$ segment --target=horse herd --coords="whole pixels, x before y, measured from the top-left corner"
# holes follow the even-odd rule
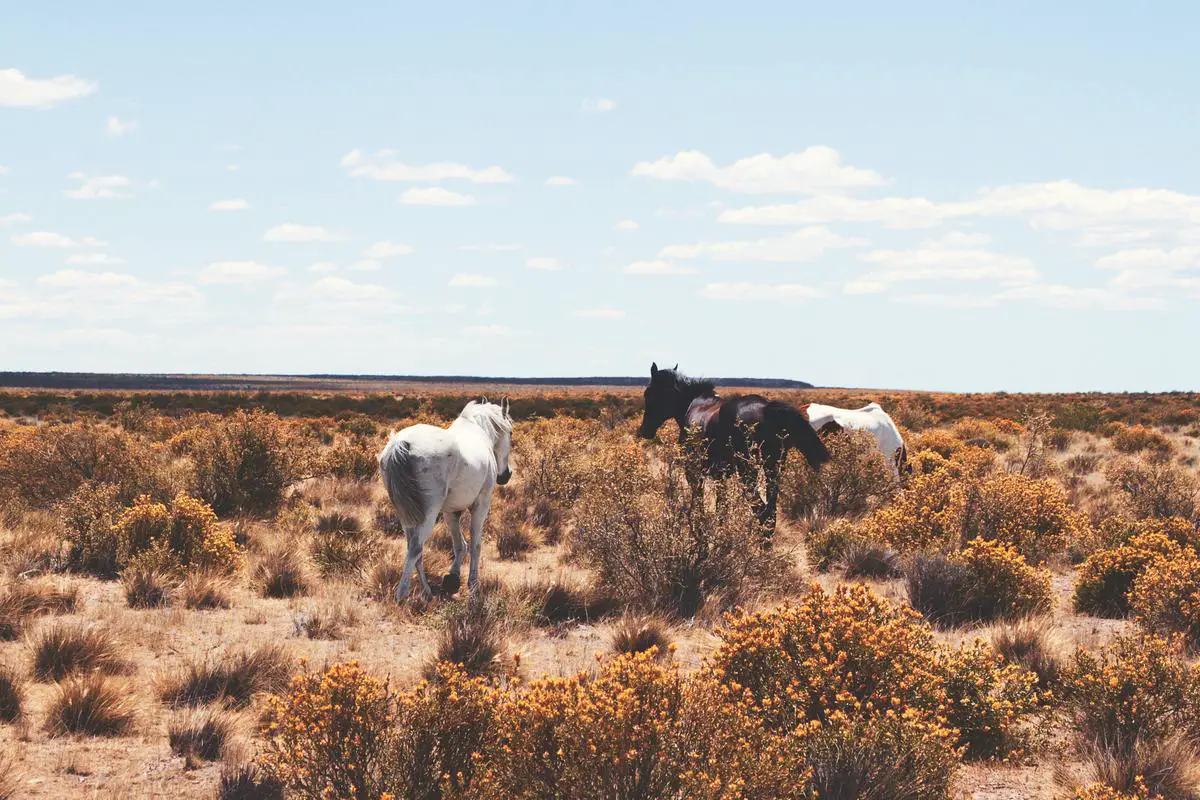
[[[744,485],[767,540],[774,531],[781,470],[788,449],[797,449],[813,469],[820,469],[830,458],[821,436],[843,429],[868,430],[896,473],[907,470],[905,444],[892,418],[875,402],[856,410],[811,403],[799,407],[755,394],[719,397],[712,382],[686,377],[675,368],[661,369],[652,365],[638,435],[651,440],[667,420],[676,420],[681,441],[699,445],[698,459],[686,475],[695,495],[701,491],[705,477],[723,478],[737,476]],[[505,485],[511,477],[509,462],[513,426],[508,400],[496,405],[485,400],[469,402],[449,428],[416,423],[393,434],[379,455],[380,471],[407,538],[406,562],[395,592],[397,603],[406,601],[415,571],[425,600],[433,595],[424,570],[423,551],[439,516],[445,516],[453,548],[453,562],[442,584],[442,592],[452,595],[461,584],[461,571],[467,544],[460,528],[462,513],[470,511],[471,553],[468,584],[471,593],[477,592],[483,529],[495,485]],[[760,474],[765,479],[766,497],[759,496]]]

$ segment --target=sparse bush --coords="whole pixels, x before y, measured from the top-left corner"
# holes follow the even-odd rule
[[[612,648],[614,652],[628,654],[646,652],[654,648],[656,658],[668,658],[672,652],[671,637],[664,622],[656,618],[625,617],[613,633]]]
[[[79,485],[72,494],[60,503],[56,510],[65,527],[71,550],[67,562],[75,569],[104,577],[114,576],[118,570],[116,520],[122,509],[118,498],[120,489],[112,484],[100,484],[88,481]]]
[[[220,759],[228,743],[232,740],[235,730],[235,718],[227,711],[215,708],[205,708],[177,714],[168,722],[168,740],[172,752],[189,760],[198,759],[205,761],[214,761]]]
[[[757,518],[736,480],[723,487],[727,499],[713,507],[693,502],[684,478],[685,455],[679,450],[669,449],[664,470],[652,470],[648,459],[635,444],[595,455],[586,493],[576,505],[576,526],[572,536],[572,554],[596,571],[598,583],[640,608],[691,617],[704,606],[730,607],[753,593],[783,586],[791,573],[788,557],[763,546]]]
[[[852,546],[864,541],[864,537],[858,533],[854,524],[850,520],[838,519],[827,525],[810,529],[805,536],[805,549],[806,561],[811,568],[822,573],[830,571],[835,565],[842,561]]]
[[[1002,619],[1014,619],[1048,610],[1052,603],[1049,574],[1029,565],[1012,547],[980,538],[955,556],[916,557],[907,571],[907,587],[910,604],[933,623],[942,626],[951,626]]]
[[[56,622],[43,627],[31,641],[32,657],[32,672],[35,679],[43,681],[60,681],[72,672],[95,672],[112,675],[126,673],[130,667],[122,654],[122,646],[104,629],[98,626]]]
[[[888,498],[896,488],[896,482],[887,458],[879,450],[873,435],[869,431],[847,430],[826,437],[824,441],[831,458],[819,471],[812,470],[802,458],[791,458],[785,464],[781,481],[781,510],[788,518],[797,519],[814,516],[818,519],[865,513],[873,502]]]
[[[367,436],[355,435],[345,438],[341,438],[321,454],[320,473],[340,479],[367,481],[377,477],[379,470],[378,453],[383,447]]]
[[[1099,453],[1089,452],[1078,453],[1067,458],[1064,464],[1069,473],[1075,476],[1084,477],[1093,474],[1099,466],[1101,458]]]
[[[943,657],[941,664],[948,701],[946,714],[949,725],[958,731],[958,744],[964,748],[964,755],[969,758],[998,758],[1020,751],[1030,743],[1033,733],[1028,726],[1029,718],[1039,710],[1038,676],[1017,664],[1005,664],[1003,658],[986,642],[977,639],[973,644],[965,646]]]
[[[0,722],[10,724],[19,720],[23,712],[25,692],[22,680],[15,671],[6,666],[0,666]]]
[[[1106,470],[1106,477],[1111,484],[1124,494],[1131,512],[1138,518],[1160,518],[1181,517],[1192,520],[1196,517],[1198,488],[1197,479],[1188,471],[1169,462],[1148,463],[1131,460],[1112,462]]]
[[[265,645],[255,649],[224,654],[218,661],[192,662],[182,674],[165,680],[160,691],[163,701],[174,707],[196,707],[219,701],[230,707],[241,708],[248,705],[252,696],[257,693],[277,691],[287,684],[292,663],[282,648],[274,645]]]
[[[128,687],[100,673],[95,672],[72,677],[58,684],[46,712],[46,729],[53,736],[76,734],[95,736],[118,736],[129,732],[136,719],[136,702]]]

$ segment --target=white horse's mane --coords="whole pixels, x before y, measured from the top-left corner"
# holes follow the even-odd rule
[[[461,412],[460,417],[479,425],[494,443],[499,441],[502,436],[512,434],[512,422],[505,414],[501,406],[492,403],[482,402],[471,400]]]

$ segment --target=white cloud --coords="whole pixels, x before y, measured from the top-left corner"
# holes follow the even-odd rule
[[[402,193],[400,197],[400,202],[409,205],[438,206],[450,207],[475,205],[477,201],[473,195],[460,193],[440,187],[434,186],[422,188],[411,188]]]
[[[616,101],[609,98],[602,97],[585,99],[581,105],[580,110],[585,113],[597,114],[610,112],[615,109],[617,105]]]
[[[464,245],[460,245],[457,249],[464,252],[516,252],[522,249],[521,245],[517,244],[487,243],[488,244]]]
[[[210,204],[208,208],[213,211],[231,211],[244,210],[250,207],[248,201],[242,198],[233,198],[229,199],[215,201]]]
[[[332,232],[321,226],[316,226],[291,223],[283,223],[266,231],[262,240],[269,242],[284,242],[297,243],[330,242],[339,241],[342,237],[338,234]]]
[[[542,257],[527,258],[526,266],[533,269],[553,271],[562,269],[562,265],[556,258]]]
[[[321,261],[311,264],[308,268],[309,272],[321,274],[334,272],[338,269],[336,263],[329,261]]]
[[[707,284],[701,292],[701,296],[715,300],[792,302],[808,300],[820,296],[820,292],[814,288],[798,284],[762,284],[746,282],[737,282],[729,283],[720,282]]]
[[[1155,248],[1140,248],[1124,250],[1099,258],[1096,262],[1096,267],[1104,269],[1139,270],[1164,270],[1171,271],[1200,268],[1200,246],[1188,245],[1171,249]]]
[[[76,172],[67,177],[80,182],[80,186],[63,192],[68,197],[74,199],[126,199],[133,196],[126,190],[133,185],[131,179],[122,175],[104,175],[88,176],[83,173]]]
[[[614,226],[614,230],[619,231],[632,231],[636,230],[640,227],[638,222],[630,219],[625,219],[617,222]]]
[[[627,274],[649,276],[677,276],[692,275],[697,273],[696,269],[680,265],[664,260],[643,260],[633,262],[624,267],[623,272]]]
[[[33,78],[14,68],[0,69],[0,106],[47,109],[64,102],[81,98],[94,92],[97,84],[71,75],[64,75],[41,79]]]
[[[111,115],[107,117],[105,129],[110,136],[118,137],[135,132],[139,126],[139,122],[128,120],[121,120],[117,115]]]
[[[883,292],[888,288],[889,284],[884,281],[865,279],[860,279],[847,282],[843,287],[843,293],[853,295],[873,294]]]
[[[5,215],[0,215],[0,228],[10,227],[27,223],[33,219],[31,215],[20,213],[12,213]]]
[[[901,294],[895,298],[897,302],[908,304],[957,309],[972,309],[994,307],[999,304],[994,298],[987,296],[960,294],[928,293]]]
[[[1165,303],[1161,298],[1141,297],[1134,297],[1107,289],[1095,287],[1077,287],[1055,284],[1034,284],[1005,290],[995,296],[1000,300],[1026,300],[1057,309],[1149,310],[1165,307]]]
[[[473,274],[460,273],[453,276],[448,283],[448,286],[459,288],[483,288],[495,286],[497,283],[496,279],[488,276]]]
[[[336,301],[356,303],[375,301],[386,301],[395,297],[395,292],[379,285],[358,283],[336,276],[326,276],[318,280],[310,287],[310,291],[314,294],[324,298]]]
[[[688,259],[705,257],[718,260],[792,262],[800,262],[818,259],[831,249],[850,247],[865,244],[864,240],[842,236],[820,226],[812,226],[782,236],[751,241],[704,242],[692,245],[667,245],[658,254],[665,259]]]
[[[231,172],[231,173],[240,171],[241,167],[237,164],[227,164],[226,167],[226,171]]]
[[[1036,280],[1037,272],[1032,262],[1027,258],[994,252],[978,246],[987,242],[987,237],[969,234],[950,234],[907,250],[875,250],[861,256],[863,261],[876,265],[880,269],[864,277],[868,280],[892,283],[903,281],[934,280],[991,280],[1008,283],[1021,283]]]
[[[387,181],[429,183],[455,179],[478,183],[510,183],[514,178],[500,166],[491,166],[479,169],[452,162],[438,162],[422,165],[409,165],[396,160],[396,151],[384,149],[368,157],[356,149],[345,155],[340,162],[351,177],[364,177],[376,180]]]
[[[397,243],[385,240],[373,244],[364,250],[363,254],[363,258],[375,260],[412,255],[416,250],[412,246],[405,244]]]
[[[348,268],[352,271],[357,271],[362,272],[377,271],[381,269],[382,265],[380,261],[372,259],[363,259],[353,264]]]
[[[559,187],[576,185],[577,182],[572,178],[568,176],[560,176],[552,176],[546,179],[545,184],[547,186]]]
[[[41,276],[36,280],[39,285],[68,289],[110,288],[114,287],[127,288],[139,286],[141,282],[132,275],[109,272],[87,272],[79,270],[62,270],[57,272]]]
[[[512,335],[512,330],[506,326],[495,324],[479,325],[468,326],[462,329],[462,334],[470,336],[476,336],[484,338],[504,338]]]
[[[70,265],[85,266],[116,266],[124,263],[124,259],[106,254],[102,253],[85,253],[71,255],[66,259],[66,263]]]
[[[741,159],[728,166],[718,168],[707,154],[694,150],[682,151],[673,156],[661,158],[652,162],[640,162],[632,168],[630,175],[672,181],[704,181],[729,190],[742,193],[793,193],[810,194],[833,193],[859,188],[880,186],[885,183],[884,178],[874,171],[843,165],[839,154],[833,147],[813,146],[797,153],[789,153],[779,157],[765,153]]]
[[[266,265],[253,261],[223,261],[212,263],[200,270],[198,277],[200,282],[206,284],[227,284],[242,285],[261,282],[285,275],[287,270],[279,267]]]
[[[807,225],[839,222],[877,223],[892,229],[906,229],[936,227],[954,213],[954,208],[919,197],[890,197],[875,199],[860,199],[838,195],[821,195],[798,203],[726,209],[718,217],[719,222],[735,224],[784,225]]]
[[[580,317],[602,319],[615,319],[624,317],[626,312],[620,309],[608,307],[596,307],[598,308],[578,309],[574,311],[574,315]]]
[[[78,241],[59,233],[44,231],[36,231],[25,234],[14,235],[10,238],[14,245],[25,247],[74,248],[82,246],[87,247],[105,247],[107,243],[93,237],[85,237]]]

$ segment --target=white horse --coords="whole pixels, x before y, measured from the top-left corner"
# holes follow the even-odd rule
[[[508,399],[498,406],[485,400],[470,402],[448,429],[424,424],[411,425],[392,435],[379,456],[380,471],[407,538],[406,562],[394,595],[400,604],[407,599],[413,571],[417,571],[425,600],[433,596],[424,570],[423,550],[440,513],[444,513],[454,550],[452,567],[444,582],[451,594],[460,585],[465,543],[459,528],[462,512],[470,510],[471,554],[468,586],[473,594],[478,588],[482,534],[495,485],[505,485],[511,477],[510,460],[512,424]]]
[[[813,428],[821,435],[843,429],[856,429],[869,431],[875,438],[878,449],[889,461],[896,474],[907,470],[906,447],[896,424],[878,403],[873,402],[859,409],[846,409],[814,403],[801,407]]]

